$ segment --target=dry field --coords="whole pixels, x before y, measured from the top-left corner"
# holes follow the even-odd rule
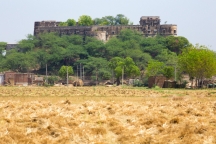
[[[67,144],[158,144],[176,144],[180,143],[187,144],[216,144],[216,90],[175,90],[157,89],[153,90],[116,87],[82,87],[78,88],[74,87],[52,87],[48,88],[40,87],[0,87],[0,144],[15,143],[38,144],[42,143],[47,144],[58,143]]]

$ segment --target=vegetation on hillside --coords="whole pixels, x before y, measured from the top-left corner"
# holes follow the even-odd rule
[[[174,66],[178,73],[185,72],[189,74],[191,78],[195,77],[201,80],[207,77],[210,77],[216,74],[215,65],[216,65],[214,61],[216,60],[215,53],[202,46],[197,47],[190,44],[190,42],[185,37],[177,36],[179,37],[171,36],[164,37],[159,35],[152,37],[144,37],[140,32],[128,29],[126,29],[121,31],[119,35],[111,38],[108,42],[105,43],[92,37],[76,35],[66,35],[60,36],[55,33],[43,33],[36,37],[28,35],[26,39],[20,40],[16,49],[8,51],[6,56],[0,56],[1,63],[0,64],[0,71],[11,70],[18,72],[32,72],[40,74],[45,74],[46,65],[48,66],[48,75],[57,75],[60,68],[64,65],[71,66],[75,74],[78,71],[77,66],[81,64],[85,67],[85,75],[94,78],[96,75],[98,80],[103,80],[110,79],[115,75],[117,83],[121,82],[119,80],[122,75],[126,78],[141,78],[141,80],[146,73],[147,76],[164,75],[169,79],[174,76]],[[113,25],[128,24],[129,20],[123,15],[118,15],[115,17],[107,16],[100,19],[92,20],[92,18],[86,15],[84,15],[79,18],[78,24],[83,25],[90,25],[95,22],[99,25]],[[130,59],[132,66],[126,66],[122,66],[125,59]],[[76,21],[70,18],[64,25],[75,25]],[[7,44],[1,41],[0,46],[1,50]],[[196,54],[196,58],[192,56]],[[194,74],[196,70],[198,74]]]

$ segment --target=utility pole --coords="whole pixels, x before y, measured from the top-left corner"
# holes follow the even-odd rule
[[[77,75],[76,86],[77,88],[78,78],[78,64],[77,66]]]
[[[114,86],[114,70],[112,68],[112,82]]]
[[[97,68],[96,66],[96,85],[97,87],[98,75],[97,77],[98,73]]]
[[[83,81],[85,79],[84,76],[84,65],[83,68]]]
[[[81,69],[82,66],[80,62],[80,78],[82,81],[82,67]]]
[[[123,86],[124,74],[124,65],[122,68],[122,86]]]
[[[175,66],[175,83],[176,81],[176,64]]]
[[[67,67],[67,87],[68,85],[68,65]]]
[[[46,81],[44,82],[48,83],[48,79],[47,72],[47,62],[46,65]]]

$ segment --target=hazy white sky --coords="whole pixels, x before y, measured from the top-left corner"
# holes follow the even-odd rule
[[[26,34],[33,34],[34,23],[35,21],[50,20],[65,21],[69,18],[73,18],[78,21],[78,17],[84,14],[91,16],[93,18],[106,16],[110,15],[115,16],[118,14],[123,14],[129,18],[134,24],[138,24],[141,16],[160,16],[162,24],[166,21],[170,24],[178,24],[178,35],[186,37],[193,44],[197,43],[208,46],[211,49],[216,51],[216,0],[0,0],[0,41],[4,41],[10,43],[16,43],[20,40],[26,38]]]

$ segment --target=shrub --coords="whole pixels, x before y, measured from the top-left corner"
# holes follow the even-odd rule
[[[48,84],[50,85],[54,85],[55,83],[56,82],[60,79],[56,76],[51,76],[49,77],[48,78]]]

